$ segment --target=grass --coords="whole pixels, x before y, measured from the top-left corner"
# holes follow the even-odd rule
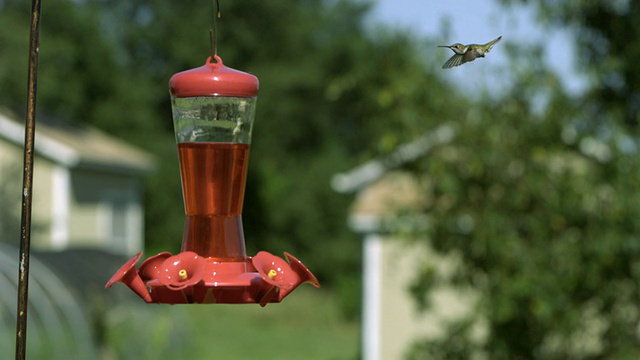
[[[359,327],[357,323],[344,321],[340,315],[337,301],[331,293],[308,286],[302,286],[279,304],[269,304],[263,308],[258,305],[149,305],[123,306],[110,314],[108,336],[111,349],[103,358],[131,359],[173,359],[180,358],[203,359],[247,359],[276,360],[300,359],[315,360],[351,360],[359,358]]]

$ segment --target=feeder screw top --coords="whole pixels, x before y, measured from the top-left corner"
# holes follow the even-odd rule
[[[257,77],[251,74],[230,68],[224,65],[222,60],[219,56],[215,55],[208,58],[206,62],[203,66],[178,73],[173,75],[170,80],[170,92],[172,97],[184,98],[189,97],[212,96],[241,97],[257,97],[259,86],[259,82]]]

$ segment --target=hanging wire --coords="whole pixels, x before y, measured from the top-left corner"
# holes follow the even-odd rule
[[[213,29],[209,31],[210,35],[211,54],[213,60],[217,55],[217,19],[221,18],[221,13],[220,9],[219,0],[214,0],[213,7]]]
[[[30,255],[31,225],[32,203],[33,172],[36,104],[37,86],[37,76],[39,56],[39,42],[40,28],[41,0],[33,0],[31,14],[30,40],[29,57],[28,77],[27,110],[25,122],[24,163],[22,199],[22,206],[21,229],[18,288],[16,339],[16,360],[24,360],[26,355],[27,321],[28,299],[29,263]]]

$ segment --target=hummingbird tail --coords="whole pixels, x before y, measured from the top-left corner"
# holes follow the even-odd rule
[[[484,45],[485,51],[485,52],[489,52],[493,47],[495,44],[499,42],[502,38],[502,36],[500,36],[495,39]]]

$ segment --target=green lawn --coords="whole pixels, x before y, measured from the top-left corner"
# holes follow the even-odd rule
[[[111,348],[103,357],[121,359],[175,359],[179,358],[204,359],[261,359],[353,360],[359,358],[359,327],[356,323],[344,321],[340,316],[337,301],[331,293],[308,286],[301,286],[279,304],[269,304],[263,308],[258,305],[148,305],[120,306],[109,315],[107,339]]]

